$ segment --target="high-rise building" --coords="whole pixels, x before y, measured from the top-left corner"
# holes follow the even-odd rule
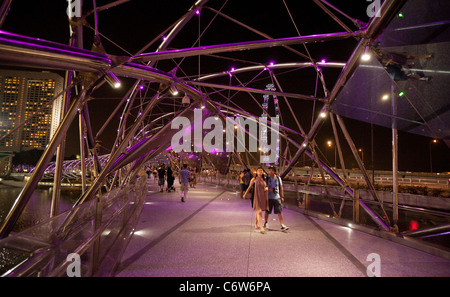
[[[15,152],[33,149],[44,149],[49,142],[59,124],[61,117],[62,96],[56,99],[53,103],[46,106],[51,100],[63,90],[64,79],[57,73],[8,70],[0,70],[0,137],[4,136],[29,118],[34,114],[34,117],[10,136],[0,142],[0,151],[7,152]]]

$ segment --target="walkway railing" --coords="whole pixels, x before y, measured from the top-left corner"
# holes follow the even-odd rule
[[[122,188],[118,188],[93,200],[86,202],[47,221],[17,234],[13,234],[0,241],[0,276],[38,276],[42,277],[51,276],[111,276],[133,232],[134,227],[140,214],[147,193],[146,176],[136,178],[135,182]]]

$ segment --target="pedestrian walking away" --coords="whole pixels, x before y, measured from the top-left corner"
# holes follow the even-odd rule
[[[175,191],[174,185],[173,187],[175,177],[173,176],[173,172],[170,165],[169,167],[168,165],[167,174],[167,192],[174,191]]]
[[[164,191],[164,187],[166,175],[165,164],[162,164],[160,168],[158,170],[158,184],[160,188],[160,192],[162,192]]]
[[[181,195],[181,201],[184,202],[186,201],[187,197],[187,193],[189,189],[189,179],[191,174],[190,170],[187,169],[187,164],[184,164],[182,170],[180,170],[179,175],[179,179]]]
[[[284,190],[281,178],[277,175],[275,167],[269,167],[269,174],[266,180],[268,189],[268,195],[269,207],[267,211],[266,209],[265,215],[265,219],[264,228],[268,230],[268,222],[269,214],[271,214],[273,209],[274,214],[278,214],[279,219],[281,228],[282,231],[286,231],[290,228],[284,224],[284,218],[282,210],[282,203],[284,203]]]

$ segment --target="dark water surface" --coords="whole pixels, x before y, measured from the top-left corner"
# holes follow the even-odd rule
[[[50,216],[51,203],[52,199],[52,188],[47,188],[45,189],[38,189],[34,192],[22,214],[14,227],[13,232],[18,232],[37,224],[49,218]],[[21,188],[14,188],[0,185],[0,222],[2,222],[9,212],[14,203],[14,202],[22,190]],[[71,208],[74,202],[79,198],[81,191],[77,190],[61,190],[61,196],[59,213]]]

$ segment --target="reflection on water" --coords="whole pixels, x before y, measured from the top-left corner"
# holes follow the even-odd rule
[[[13,232],[19,232],[49,218],[50,214],[52,195],[52,188],[46,189],[38,189],[34,192],[22,214],[14,227]],[[13,205],[16,199],[22,190],[21,188],[14,188],[0,185],[0,220],[2,223],[4,219]],[[73,204],[81,194],[81,191],[77,190],[62,190],[61,194],[60,207],[59,212],[62,212],[71,208]]]

